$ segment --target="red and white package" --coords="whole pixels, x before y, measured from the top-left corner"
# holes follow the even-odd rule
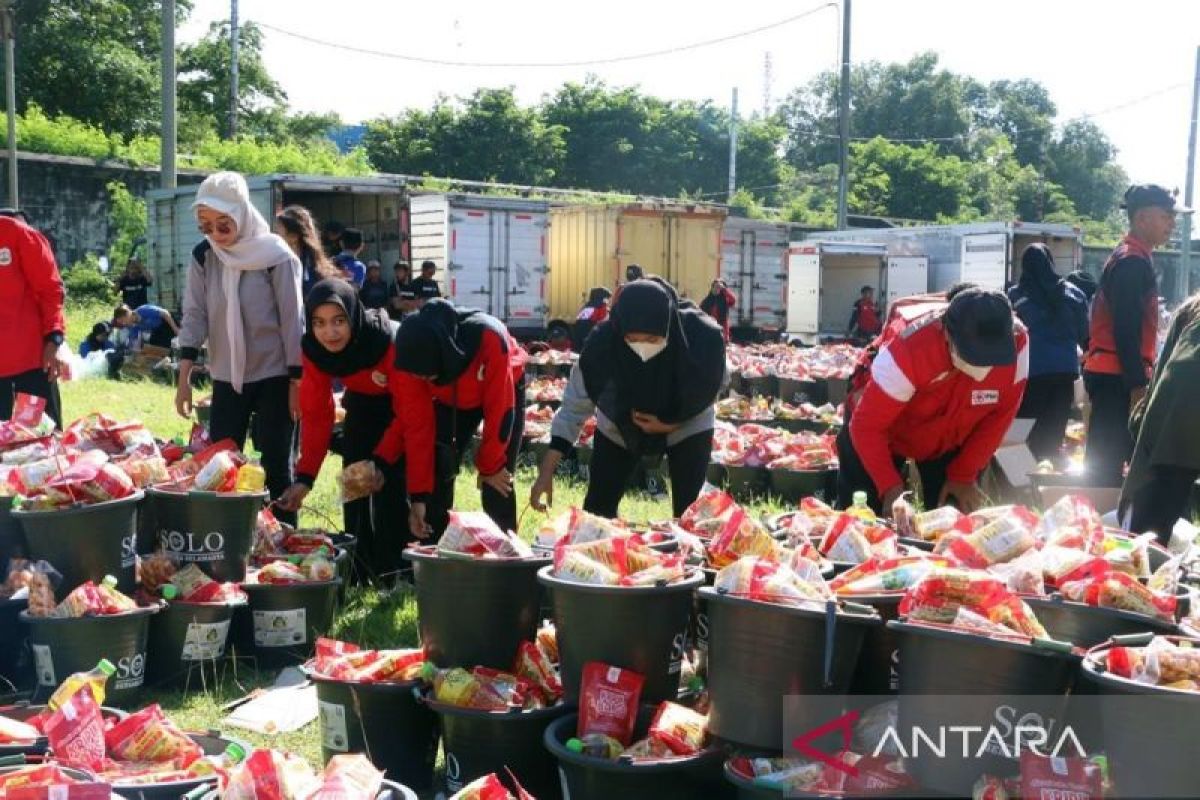
[[[126,762],[157,763],[170,762],[176,769],[183,769],[204,755],[203,750],[163,714],[157,703],[144,708],[120,721],[104,734],[108,752],[115,759]]]
[[[93,771],[100,771],[104,767],[106,751],[104,722],[100,708],[90,692],[81,691],[74,694],[56,711],[51,714],[45,724],[46,735],[57,759],[65,764]]]
[[[462,512],[450,511],[449,523],[437,546],[439,554],[477,558],[527,558],[533,555],[530,546],[517,537],[503,532],[485,512]]]
[[[631,742],[638,712],[644,677],[638,673],[597,662],[588,662],[583,668],[581,681],[577,737],[582,738],[591,734],[603,734],[619,741],[626,747]]]
[[[257,749],[231,771],[228,785],[221,800],[293,800],[306,797],[316,790],[321,783],[304,759],[274,750]]]
[[[343,754],[333,756],[327,764],[321,777],[321,786],[306,800],[373,800],[380,789],[384,775],[362,754]]]
[[[1032,798],[1069,798],[1073,800],[1099,800],[1103,797],[1102,786],[1102,772],[1098,765],[1084,758],[1072,757],[1050,757],[1042,756],[1025,749],[1021,754],[1020,765],[1022,796]]]

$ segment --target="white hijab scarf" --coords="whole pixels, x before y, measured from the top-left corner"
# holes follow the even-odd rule
[[[295,258],[294,253],[283,239],[271,231],[267,222],[251,202],[247,185],[243,177],[236,172],[218,172],[206,178],[200,186],[192,208],[203,206],[229,216],[236,226],[237,239],[230,247],[221,247],[210,236],[206,238],[225,269],[222,276],[224,293],[226,300],[225,323],[231,358],[231,383],[235,391],[242,392],[246,354],[239,290],[242,273],[267,269]]]

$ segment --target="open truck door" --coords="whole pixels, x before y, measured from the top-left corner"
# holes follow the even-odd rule
[[[928,290],[928,258],[924,256],[890,256],[886,258],[885,281],[886,293],[882,300],[888,309],[901,298],[925,294]]]
[[[1007,277],[1008,249],[1008,235],[1004,233],[986,233],[962,235],[962,244],[960,281],[974,283],[985,288],[1004,291]]]
[[[788,284],[787,333],[795,335],[808,342],[815,342],[819,332],[821,275],[819,250],[813,246],[795,246],[789,248],[787,262]]]

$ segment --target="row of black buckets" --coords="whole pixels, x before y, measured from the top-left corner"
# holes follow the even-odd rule
[[[848,391],[849,380],[836,378],[804,380],[786,377],[768,376],[746,377],[739,373],[732,373],[730,385],[730,390],[739,394],[752,397],[757,396],[778,398],[791,404],[809,403],[818,406],[830,403],[836,406],[844,402]]]

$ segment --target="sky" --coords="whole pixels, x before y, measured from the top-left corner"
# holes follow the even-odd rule
[[[614,85],[635,85],[656,96],[728,103],[736,86],[742,113],[772,104],[822,71],[836,67],[840,42],[840,7],[817,0],[750,0],[736,4],[640,0],[487,2],[460,0],[446,4],[395,0],[240,0],[240,18],[355,49],[333,49],[266,28],[264,54],[269,70],[287,92],[292,108],[305,111],[337,110],[348,123],[396,114],[408,107],[429,107],[438,95],[466,95],[479,87],[514,86],[521,101],[532,104],[567,80],[580,81],[591,73]],[[1118,160],[1136,182],[1155,182],[1183,191],[1196,50],[1200,43],[1200,0],[852,0],[851,61],[904,61],[927,49],[936,52],[945,68],[983,80],[1033,78],[1047,87],[1059,110],[1059,122],[1089,114],[1119,149]],[[451,61],[540,64],[602,59],[669,49],[750,31],[812,10],[800,20],[721,43],[653,58],[590,66],[488,67],[431,65],[371,55],[366,50]],[[229,18],[230,0],[195,0],[192,18],[178,34],[181,42],[200,38],[213,20]]]

